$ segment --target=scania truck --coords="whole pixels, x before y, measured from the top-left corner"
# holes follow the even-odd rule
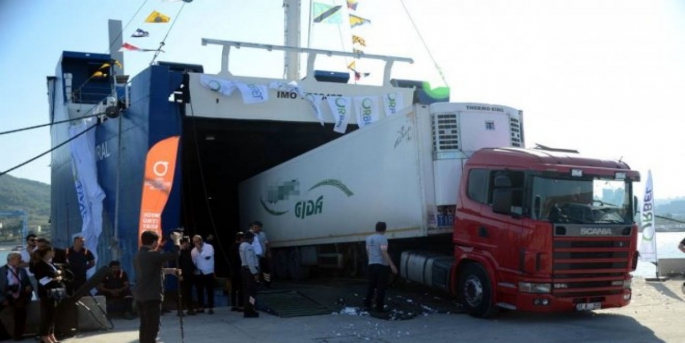
[[[539,312],[596,310],[627,305],[631,299],[631,272],[636,266],[636,228],[633,218],[636,203],[631,184],[639,179],[639,174],[622,161],[589,158],[574,151],[542,147],[524,149],[523,112],[507,106],[469,103],[434,103],[428,106],[416,104],[247,179],[240,184],[240,219],[244,228],[254,219],[263,223],[273,249],[274,272],[281,277],[301,278],[316,270],[326,268],[357,274],[365,264],[365,237],[371,234],[376,221],[386,221],[391,255],[397,261],[402,278],[448,292],[457,297],[470,314],[477,317],[490,317],[498,308]]]

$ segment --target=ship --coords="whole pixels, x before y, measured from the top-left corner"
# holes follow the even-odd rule
[[[178,137],[178,148],[170,168],[174,171],[166,201],[157,218],[163,236],[182,227],[184,234],[211,237],[216,251],[216,274],[228,275],[229,266],[226,251],[233,241],[236,232],[248,229],[239,224],[238,184],[263,171],[360,128],[362,117],[349,112],[344,117],[347,123],[342,123],[340,113],[333,113],[328,103],[337,99],[365,96],[394,97],[406,106],[417,103],[449,102],[449,88],[431,88],[427,82],[391,78],[393,63],[412,63],[410,58],[313,49],[300,46],[300,4],[298,0],[285,0],[284,7],[287,27],[283,46],[201,38],[201,44],[222,46],[220,73],[206,74],[202,65],[159,61],[134,76],[127,76],[117,62],[123,62],[123,53],[62,52],[54,76],[47,77],[51,142],[53,150],[51,158],[51,219],[53,244],[62,248],[71,245],[73,237],[85,233],[84,222],[91,226],[86,246],[97,254],[99,267],[115,259],[132,274],[132,259],[139,246],[139,235],[143,226],[141,215],[148,153],[158,142]],[[238,49],[252,53],[271,53],[282,51],[284,55],[284,78],[251,77],[229,69],[229,56]],[[386,64],[381,85],[363,85],[350,83],[351,73],[343,67],[342,71],[318,70],[315,62],[319,56],[380,60]],[[84,162],[74,152],[71,140],[88,131],[89,137],[82,147],[94,157],[92,162]],[[121,21],[110,21],[110,32],[121,33]],[[112,46],[122,46],[121,35],[110,35]],[[109,76],[93,78],[100,72]],[[79,124],[88,128],[78,132]],[[306,58],[306,68],[300,68]]]

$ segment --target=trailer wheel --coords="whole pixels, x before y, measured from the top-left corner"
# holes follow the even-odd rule
[[[493,304],[492,290],[490,281],[487,273],[481,264],[475,263],[469,263],[464,269],[460,276],[459,287],[459,298],[465,309],[471,316],[479,318],[487,318],[492,316],[495,312],[496,308]]]

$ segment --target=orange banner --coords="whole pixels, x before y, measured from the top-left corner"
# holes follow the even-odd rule
[[[162,237],[162,229],[161,214],[166,204],[173,185],[179,141],[179,136],[172,136],[157,143],[151,148],[147,154],[143,187],[142,196],[138,239],[141,246],[140,237],[143,231],[154,230]]]

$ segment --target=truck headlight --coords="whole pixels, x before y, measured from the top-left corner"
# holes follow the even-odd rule
[[[529,293],[550,293],[551,291],[551,284],[549,283],[537,283],[523,282],[519,282],[519,290],[520,292]]]

